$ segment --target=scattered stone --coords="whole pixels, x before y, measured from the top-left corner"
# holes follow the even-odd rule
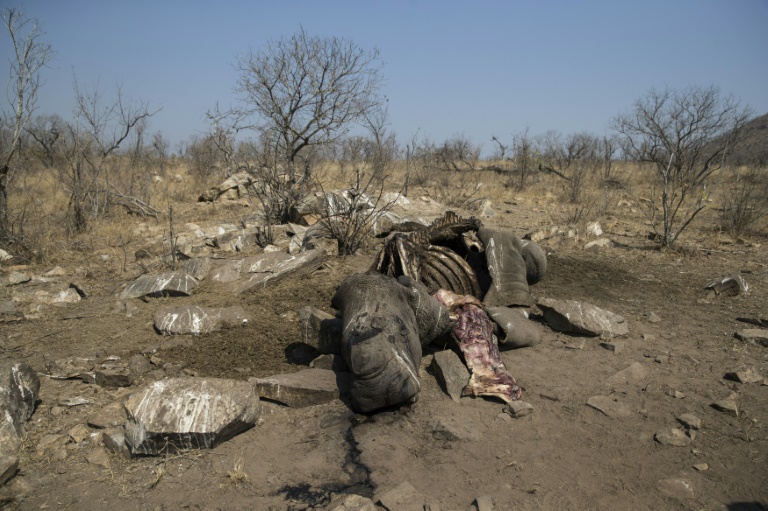
[[[651,323],[657,323],[661,322],[661,318],[654,312],[650,312],[647,317],[648,322]]]
[[[159,333],[169,335],[178,335],[191,334],[195,335],[206,334],[226,328],[232,328],[247,325],[249,321],[243,308],[238,306],[223,308],[212,308],[190,305],[186,306],[159,309],[154,315],[154,327]]]
[[[694,464],[693,467],[695,470],[700,471],[706,471],[710,468],[709,467],[707,463],[700,463],[698,464]]]
[[[112,452],[123,456],[130,459],[132,456],[128,447],[125,441],[125,429],[122,427],[112,427],[105,429],[102,433],[102,441],[107,449]]]
[[[555,330],[593,336],[617,336],[626,335],[629,331],[624,318],[611,312],[607,311],[588,303],[571,300],[557,300],[549,298],[541,298],[537,304],[543,311],[545,321]]]
[[[656,432],[654,436],[654,440],[663,445],[676,446],[689,446],[693,440],[681,430],[677,428],[666,428]]]
[[[749,294],[749,285],[742,276],[737,274],[738,275],[724,277],[724,278],[712,281],[705,285],[705,289],[713,291],[716,296],[722,295],[727,296],[736,296],[741,294],[745,295]]]
[[[14,271],[7,277],[6,284],[8,286],[14,286],[20,284],[26,283],[31,281],[31,277],[24,273]]]
[[[242,196],[246,196],[247,192],[246,187],[253,183],[253,178],[247,171],[241,171],[232,175],[218,185],[202,193],[198,198],[198,202],[213,202],[224,194],[226,199],[236,199]]]
[[[749,344],[760,345],[764,347],[768,347],[768,329],[743,329],[735,332],[735,336],[740,340]]]
[[[65,270],[61,267],[59,266],[55,266],[54,268],[45,273],[46,276],[51,277],[56,277],[65,276],[66,274]]]
[[[210,448],[254,426],[259,414],[259,397],[252,384],[240,381],[211,378],[173,378],[155,382],[142,391],[133,394],[125,404],[127,419],[125,425],[126,442],[133,454],[158,454],[179,449]]]
[[[285,276],[312,265],[319,265],[327,256],[324,250],[318,249],[313,249],[294,255],[282,252],[266,253],[255,258],[250,258],[244,262],[242,271],[253,274],[249,278],[232,283],[230,289],[236,294],[240,294],[263,287],[270,283],[274,283]]]
[[[613,246],[613,242],[608,238],[599,238],[601,239],[594,240],[589,242],[584,245],[584,250],[589,250],[596,251],[602,248],[609,247]]]
[[[123,402],[115,401],[98,410],[88,417],[86,423],[91,427],[101,429],[118,426],[122,426],[125,422],[126,418],[126,413]]]
[[[453,401],[459,402],[462,395],[462,391],[469,381],[470,375],[466,366],[455,352],[451,350],[443,350],[434,354],[431,366],[437,380],[444,392],[450,396]]]
[[[665,479],[657,481],[657,489],[666,496],[681,501],[686,501],[695,497],[691,483],[685,480],[679,479]]]
[[[566,342],[564,346],[566,349],[581,350],[583,349],[585,345],[585,341],[583,340],[580,340],[576,341],[570,341]]]
[[[184,271],[198,281],[204,280],[208,275],[211,270],[211,259],[207,257],[195,257],[184,262],[183,267]]]
[[[453,416],[451,417],[436,417],[429,421],[428,425],[434,438],[438,440],[453,441],[477,441],[481,439],[481,435],[478,430],[476,425],[468,419],[465,421]]]
[[[190,296],[199,283],[190,275],[180,269],[179,271],[169,272],[157,275],[143,275],[129,284],[119,295],[119,299],[140,298],[146,296],[154,297],[165,296]]]
[[[83,424],[79,424],[69,429],[68,433],[71,439],[77,444],[79,444],[89,437],[90,431],[87,426]]]
[[[128,367],[134,374],[139,376],[143,375],[152,370],[152,366],[150,362],[146,356],[138,354],[132,357],[128,362]]]
[[[295,373],[280,374],[265,378],[250,378],[249,382],[253,384],[261,398],[279,402],[288,406],[298,408],[312,406],[327,403],[335,399],[339,399],[341,395],[339,385],[346,387],[344,373],[337,374],[330,370],[318,369],[306,369]]]
[[[743,368],[734,372],[730,372],[725,374],[723,378],[741,383],[756,383],[762,381],[763,377],[753,368]]]
[[[504,407],[504,412],[505,412],[514,418],[519,418],[528,415],[532,413],[534,408],[531,404],[520,400],[507,403]]]
[[[92,370],[95,364],[93,359],[80,357],[71,357],[68,358],[51,361],[46,364],[46,368],[50,377],[57,379],[71,379],[80,378],[81,374]]]
[[[641,336],[642,340],[647,341],[654,341],[656,338],[656,336],[652,334],[642,334]]]
[[[5,455],[15,456],[20,443],[25,421],[29,420],[34,411],[35,404],[39,396],[40,382],[36,372],[27,364],[23,362],[9,363],[0,363],[0,456]]]
[[[414,488],[410,483],[406,481],[380,495],[376,500],[376,503],[388,510],[393,511],[424,511],[427,501],[424,495]]]
[[[628,407],[614,398],[607,396],[592,396],[587,400],[587,405],[599,411],[608,417],[617,418],[626,417],[630,415],[631,413]]]
[[[36,447],[36,452],[38,456],[42,456],[49,452],[55,452],[66,445],[70,439],[68,435],[62,434],[48,434],[42,436]]]
[[[494,507],[492,497],[489,495],[485,495],[476,498],[473,502],[472,505],[476,511],[493,511]]]
[[[90,464],[102,467],[109,470],[110,466],[109,454],[103,447],[98,447],[86,456],[86,461]]]
[[[58,405],[62,406],[71,407],[86,405],[93,402],[81,396],[75,396],[73,397],[67,397],[59,400]]]
[[[667,395],[676,399],[681,399],[685,398],[685,394],[682,392],[675,389],[669,388],[666,392]]]
[[[716,401],[711,404],[713,408],[724,413],[737,417],[739,416],[738,407],[737,403],[732,399],[729,398],[717,401]]]
[[[702,424],[701,419],[694,415],[689,413],[685,413],[676,418],[680,423],[688,429],[695,430],[700,430]]]
[[[613,385],[630,383],[634,383],[638,384],[644,381],[647,377],[647,372],[643,365],[638,362],[634,362],[629,366],[608,378],[608,383]]]
[[[13,256],[9,254],[4,250],[0,249],[0,261],[5,261],[9,260],[13,258]]]
[[[117,367],[119,368],[97,369],[91,373],[84,373],[81,379],[86,383],[92,383],[107,388],[129,387],[133,382],[133,375],[129,369],[124,367]]]
[[[667,355],[657,355],[654,359],[655,362],[660,364],[664,364],[669,363],[670,359],[671,358]]]
[[[623,351],[626,343],[619,341],[610,341],[608,342],[601,342],[600,345],[607,350],[615,353],[619,353]]]
[[[374,502],[369,498],[354,494],[342,496],[342,500],[339,503],[338,501],[332,502],[328,509],[332,511],[377,511],[378,509]]]

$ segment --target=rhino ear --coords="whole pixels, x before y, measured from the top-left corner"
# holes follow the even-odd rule
[[[543,278],[546,272],[547,266],[547,259],[544,250],[535,242],[528,240],[521,240],[522,247],[521,254],[526,263],[526,275],[529,286],[535,284]]]

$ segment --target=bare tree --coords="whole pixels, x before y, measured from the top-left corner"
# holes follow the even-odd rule
[[[619,115],[611,121],[613,127],[625,141],[627,151],[634,160],[649,163],[655,174],[655,184],[661,191],[662,220],[656,218],[657,200],[651,200],[650,218],[663,246],[672,246],[684,230],[704,208],[715,184],[710,178],[721,169],[726,156],[744,136],[742,128],[751,115],[751,109],[742,106],[732,95],[724,96],[713,86],[706,88],[692,86],[682,90],[652,90],[636,102],[631,112]]]
[[[513,158],[516,173],[519,175],[519,180],[515,185],[518,190],[524,190],[526,186],[528,176],[536,170],[535,163],[536,144],[527,127],[524,131],[514,135],[512,144]],[[513,182],[512,176],[509,176],[507,185],[511,185]]]
[[[0,148],[0,242],[10,242],[13,238],[12,228],[9,224],[8,209],[8,190],[16,170],[15,159],[18,154],[22,135],[36,108],[36,102],[40,83],[39,70],[52,59],[53,51],[50,45],[42,40],[43,33],[37,20],[25,17],[24,13],[17,9],[8,8],[3,10],[1,17],[11,40],[13,51],[13,58],[10,62],[9,79],[6,89],[6,97],[11,110],[3,108],[0,120],[0,129],[8,132],[9,137],[2,137],[2,144]]]
[[[241,94],[245,112],[255,115],[258,119],[255,125],[261,133],[272,132],[269,138],[275,141],[287,164],[292,168],[306,147],[330,142],[347,133],[352,123],[360,122],[368,114],[380,107],[381,99],[378,94],[382,78],[380,72],[381,64],[378,50],[365,51],[348,39],[312,36],[302,29],[289,37],[269,42],[265,49],[249,53],[238,62],[240,76],[236,90]]]

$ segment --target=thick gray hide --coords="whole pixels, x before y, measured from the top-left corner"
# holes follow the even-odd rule
[[[23,431],[23,425],[32,415],[39,394],[40,382],[36,372],[27,363],[20,362],[16,363],[4,363],[0,365],[0,454],[14,455],[20,441],[20,437]]]
[[[333,306],[341,312],[343,327],[341,353],[353,375],[350,391],[353,409],[362,412],[368,412],[385,407],[415,401],[420,390],[418,371],[422,355],[422,347],[447,330],[451,323],[446,309],[427,293],[424,287],[410,279],[397,280],[377,273],[351,275],[343,281],[332,301]]]
[[[132,395],[125,404],[127,419],[125,426],[126,442],[133,454],[155,454],[182,449],[210,448],[252,427],[259,416],[259,396],[252,384],[240,381],[211,378],[176,378],[157,381],[145,389]]]
[[[540,281],[546,271],[546,256],[542,249],[534,242],[527,240],[523,240],[506,231],[483,228],[478,229],[477,236],[484,244],[488,271],[492,281],[489,289],[483,298],[483,303],[488,306],[532,305],[532,300],[528,286]]]

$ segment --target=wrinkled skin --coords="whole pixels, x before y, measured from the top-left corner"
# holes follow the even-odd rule
[[[428,294],[422,285],[406,277],[397,280],[377,273],[354,274],[346,278],[332,300],[332,305],[340,311],[342,319],[341,353],[353,375],[350,391],[353,409],[362,412],[368,412],[389,406],[416,401],[420,388],[418,371],[422,355],[422,347],[450,329],[451,324],[447,310]]]

